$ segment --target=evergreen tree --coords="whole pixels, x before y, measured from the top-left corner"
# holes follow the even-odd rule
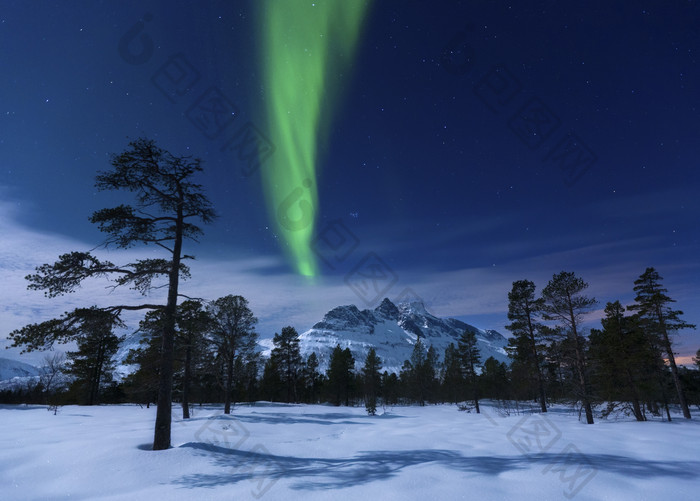
[[[629,309],[636,312],[642,326],[652,338],[662,347],[667,356],[678,398],[684,417],[690,419],[690,412],[679,376],[671,341],[671,334],[675,331],[688,328],[694,329],[695,325],[686,322],[680,318],[683,312],[679,310],[673,310],[670,305],[675,301],[665,294],[669,291],[661,286],[662,278],[654,268],[647,268],[643,274],[634,282],[635,302]]]
[[[346,406],[349,406],[350,394],[351,394],[353,381],[354,358],[349,348],[341,349],[339,343],[333,350],[329,361],[328,378],[328,385],[334,405],[339,405],[344,401]]]
[[[210,319],[202,303],[195,300],[187,300],[178,306],[176,318],[176,333],[174,347],[173,371],[175,387],[181,389],[181,398],[183,419],[189,418],[190,390],[197,366],[202,371],[203,362],[207,356],[207,347],[205,335],[209,327]],[[157,400],[164,319],[164,311],[156,310],[147,313],[136,331],[144,334],[139,347],[130,351],[126,359],[126,363],[139,366],[136,370],[127,376],[124,382],[125,391],[132,398],[149,406],[151,401]]]
[[[302,358],[300,354],[299,343],[299,335],[294,327],[288,326],[282,329],[281,334],[275,333],[273,340],[274,347],[271,354],[279,371],[282,381],[286,387],[286,402],[298,402],[297,384],[302,367]]]
[[[445,350],[442,372],[442,382],[444,398],[448,401],[456,404],[460,401],[463,395],[463,391],[464,381],[462,375],[462,369],[461,358],[458,350],[454,343],[450,343]]]
[[[139,327],[134,334],[142,333],[144,337],[139,341],[139,347],[130,349],[125,360],[125,364],[137,366],[136,370],[127,375],[123,383],[127,396],[133,401],[144,404],[149,408],[151,402],[157,403],[162,341],[162,328],[159,321],[161,311],[150,311],[139,323]]]
[[[544,300],[543,310],[545,319],[557,322],[559,328],[551,332],[556,332],[555,337],[566,337],[568,342],[575,355],[575,369],[578,381],[579,391],[579,398],[585,409],[586,419],[588,424],[594,423],[586,357],[586,341],[582,334],[581,326],[584,314],[589,311],[597,302],[594,298],[590,298],[582,294],[589,285],[572,272],[563,272],[554,275],[542,292],[542,296]]]
[[[438,376],[440,368],[439,356],[436,349],[430,344],[426,353],[425,364],[423,368],[423,374],[421,378],[425,383],[425,393],[429,402],[434,403],[438,401],[439,380]]]
[[[510,388],[515,399],[520,400],[540,400],[540,395],[536,373],[533,362],[533,356],[530,344],[530,340],[525,336],[516,336],[509,339],[505,350],[511,360],[510,365],[510,373],[512,377],[512,386]],[[541,345],[538,350],[542,355],[543,366],[541,369],[543,373],[542,379],[544,384],[546,378],[544,364],[545,359],[544,354],[546,350],[546,345]]]
[[[570,393],[571,379],[566,375],[570,373],[565,359],[564,340],[558,339],[558,333],[555,335],[550,332],[547,334],[551,339],[550,343],[544,349],[546,380],[548,384],[546,392],[554,400],[563,400]],[[519,376],[515,373],[516,365],[515,360],[511,366],[511,377],[514,384]]]
[[[216,347],[218,356],[222,359],[224,374],[224,414],[230,414],[234,387],[234,364],[237,357],[249,358],[254,352],[257,339],[257,334],[254,329],[257,319],[249,308],[247,299],[241,296],[227,295],[211,302],[206,308],[211,319],[208,337],[209,341]]]
[[[506,400],[510,383],[508,376],[508,368],[506,364],[502,362],[498,362],[494,357],[490,357],[484,361],[481,377],[479,377],[481,394],[485,397],[500,400]]]
[[[200,185],[193,182],[193,177],[202,170],[200,160],[187,157],[177,157],[158,147],[151,140],[139,139],[131,142],[128,149],[110,160],[114,170],[98,174],[96,184],[98,190],[123,190],[133,193],[136,199],[134,205],[123,205],[96,211],[89,220],[110,236],[104,245],[128,248],[136,244],[152,244],[166,251],[166,258],[154,258],[142,259],[120,266],[100,260],[89,252],[73,252],[61,255],[56,263],[39,266],[36,274],[26,276],[30,289],[45,291],[45,295],[52,297],[72,292],[87,278],[111,276],[116,287],[126,285],[146,295],[154,289],[153,280],[166,279],[167,297],[165,304],[112,305],[101,310],[117,315],[126,310],[163,310],[164,314],[158,393],[158,409],[156,415],[153,450],[161,450],[170,448],[171,415],[175,326],[180,277],[189,275],[189,269],[182,261],[190,256],[183,255],[183,242],[187,239],[195,240],[203,231],[190,221],[209,223],[215,218],[215,214]],[[55,342],[67,342],[77,337],[83,309],[77,309],[59,318],[27,326],[9,334],[15,346],[27,346],[27,351],[49,348]]]
[[[425,405],[426,400],[435,401],[436,391],[438,356],[434,348],[431,346],[426,349],[421,338],[418,337],[413,349],[410,361],[405,361],[401,376],[409,395],[422,406]]]
[[[234,364],[234,384],[235,394],[240,396],[239,400],[244,401],[253,401],[257,400],[258,390],[258,383],[257,379],[259,358],[257,353],[253,353],[249,356],[245,357],[240,356],[236,357]]]
[[[425,405],[426,395],[427,397],[428,381],[425,380],[426,372],[425,367],[427,362],[426,351],[421,338],[418,336],[413,348],[410,360],[405,360],[400,373],[400,378],[406,394],[408,395],[421,406]]]
[[[200,301],[194,300],[186,300],[178,307],[177,316],[177,322],[176,351],[181,354],[183,367],[182,382],[182,404],[183,419],[189,419],[190,388],[193,377],[194,368],[206,349],[205,344],[205,335],[210,327],[211,318]]]
[[[513,282],[512,290],[508,294],[508,318],[512,322],[505,328],[512,332],[516,339],[516,356],[521,363],[526,366],[535,377],[538,391],[541,412],[547,412],[545,388],[541,367],[542,359],[540,352],[541,346],[541,338],[542,326],[538,321],[543,309],[544,302],[542,298],[535,298],[535,284],[527,279]]]
[[[260,387],[263,399],[274,402],[283,400],[283,384],[278,367],[274,359],[270,358],[265,361]]]
[[[380,389],[381,379],[380,371],[381,367],[381,359],[377,355],[375,350],[372,346],[366,356],[362,373],[364,385],[365,401],[365,406],[368,414],[373,416],[376,414],[377,398]]]
[[[633,317],[625,317],[624,308],[619,301],[606,303],[605,316],[601,321],[603,330],[593,329],[590,336],[590,352],[595,371],[596,386],[600,389],[609,403],[609,409],[612,410],[617,402],[628,402],[637,421],[646,421],[642,405],[643,399],[648,394],[649,382],[654,376],[658,364],[658,353],[650,343],[648,338],[640,328],[637,319]]]
[[[476,368],[480,362],[480,355],[475,334],[472,330],[466,329],[459,339],[458,348],[462,364],[462,368],[465,379],[470,382],[472,398],[474,403],[476,412],[480,414],[479,399],[479,392]]]
[[[393,405],[399,403],[400,383],[399,378],[396,373],[388,373],[388,371],[383,371],[381,378],[381,385],[383,397],[383,402],[386,404]]]
[[[77,339],[78,351],[66,353],[69,363],[66,372],[76,378],[74,385],[81,388],[87,405],[93,405],[98,403],[101,388],[107,383],[112,381],[115,366],[113,358],[119,347],[120,339],[113,332],[114,325],[122,325],[115,315],[92,307],[81,322],[80,330],[84,334]]]
[[[313,352],[308,356],[304,366],[304,386],[309,396],[307,401],[311,403],[318,403],[318,394],[320,378],[320,374],[318,370],[319,366],[318,358],[315,352]]]

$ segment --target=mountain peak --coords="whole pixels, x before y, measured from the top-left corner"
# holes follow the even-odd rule
[[[396,305],[389,300],[388,298],[384,298],[380,305],[374,311],[388,319],[393,320],[397,320],[400,312]]]
[[[398,307],[401,313],[408,314],[412,313],[418,315],[430,315],[430,313],[426,310],[424,302],[420,300],[415,299],[413,300],[399,303]]]
[[[495,331],[484,331],[455,319],[437,317],[427,311],[423,302],[417,299],[396,304],[386,298],[374,309],[360,310],[354,305],[336,307],[326,313],[322,320],[300,336],[302,356],[307,356],[312,352],[317,352],[322,370],[327,369],[333,348],[337,345],[352,350],[357,368],[361,367],[370,347],[374,347],[383,362],[383,370],[399,374],[404,361],[410,358],[416,340],[420,338],[426,346],[432,346],[441,356],[450,343],[456,345],[465,329],[475,330],[483,361],[492,356],[500,361],[508,361],[504,348],[507,344],[507,340]]]

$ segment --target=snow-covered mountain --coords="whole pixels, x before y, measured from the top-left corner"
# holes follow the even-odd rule
[[[41,373],[41,369],[29,364],[19,361],[6,358],[0,358],[0,381],[4,381],[19,377],[30,377],[39,376]]]
[[[0,390],[10,389],[14,389],[37,383],[42,372],[40,368],[34,366],[23,362],[6,358],[0,358]]]
[[[475,332],[483,361],[492,356],[500,361],[508,361],[504,348],[508,340],[495,330],[483,330],[452,318],[439,318],[427,312],[423,304],[419,302],[402,303],[397,305],[385,298],[375,310],[360,310],[354,305],[339,306],[331,310],[309,330],[300,335],[300,348],[304,358],[314,351],[319,358],[321,372],[326,370],[332,350],[337,345],[351,350],[356,362],[356,368],[361,368],[369,348],[374,347],[383,364],[383,370],[399,373],[404,361],[410,358],[415,343],[419,336],[427,347],[432,344],[442,359],[446,347],[451,343],[457,345],[459,337],[467,329]],[[269,356],[270,340],[268,350],[264,354]]]

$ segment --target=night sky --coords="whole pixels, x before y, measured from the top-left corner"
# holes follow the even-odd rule
[[[112,301],[101,283],[73,297],[49,300],[27,290],[23,275],[67,250],[90,250],[105,238],[87,220],[93,210],[122,203],[124,196],[94,190],[95,172],[109,168],[109,155],[123,151],[130,139],[147,136],[175,154],[199,156],[205,163],[201,181],[220,216],[185,253],[197,255],[192,278],[181,291],[211,299],[227,294],[246,295],[260,321],[260,337],[270,337],[288,323],[303,332],[334,306],[353,303],[361,308],[376,307],[382,299],[421,298],[431,312],[506,333],[507,294],[514,280],[533,279],[540,291],[555,272],[573,271],[587,281],[601,311],[607,301],[631,302],[633,282],[648,266],[655,266],[688,322],[700,324],[699,170],[700,146],[700,6],[693,1],[645,2],[436,2],[386,1],[370,4],[350,68],[328,75],[326,84],[338,98],[332,103],[320,100],[328,116],[324,147],[319,147],[316,184],[318,193],[311,249],[320,273],[315,279],[299,276],[285,251],[286,243],[265,203],[263,180],[266,167],[279,152],[263,112],[270,92],[264,78],[260,7],[253,2],[5,2],[0,13],[0,97],[0,272],[4,276],[0,302],[0,336],[28,322],[48,319],[83,300]],[[679,355],[691,357],[700,346],[697,331],[685,331],[676,340]],[[226,112],[207,116],[202,110],[214,99]],[[127,253],[152,255],[156,250],[135,247]],[[600,310],[591,315],[589,326],[599,326]],[[329,51],[342,50],[329,40]]]

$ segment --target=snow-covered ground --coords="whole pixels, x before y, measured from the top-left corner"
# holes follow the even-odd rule
[[[552,500],[696,500],[700,491],[700,420],[665,422],[598,421],[594,426],[580,423],[571,411],[559,407],[546,415],[533,414],[502,416],[486,404],[481,415],[456,411],[456,406],[397,407],[380,409],[378,417],[367,416],[363,408],[271,404],[259,403],[254,406],[238,405],[231,416],[223,416],[220,406],[195,407],[193,418],[184,422],[174,407],[173,449],[157,452],[149,450],[156,410],[132,405],[87,407],[69,406],[60,408],[57,416],[40,406],[0,406],[0,498],[4,500],[27,499],[158,499],[373,500],[409,499]]]

